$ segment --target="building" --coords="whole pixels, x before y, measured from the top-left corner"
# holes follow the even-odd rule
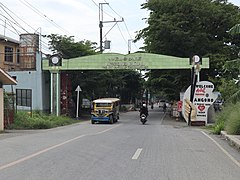
[[[20,70],[20,49],[19,44],[20,46],[20,41],[15,40],[11,38],[1,35],[0,36],[0,67],[5,71],[15,71]]]
[[[50,91],[49,72],[45,71],[42,71],[42,52],[39,51],[39,34],[21,34],[20,37],[20,41],[15,40],[1,36],[0,41],[0,48],[1,52],[0,63],[0,67],[9,73],[13,77],[18,81],[17,85],[9,86],[4,86],[5,91],[16,95],[16,103],[17,109],[26,110],[37,110],[49,112],[49,95]]]

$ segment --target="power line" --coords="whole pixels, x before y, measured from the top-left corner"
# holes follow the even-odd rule
[[[123,35],[123,34],[118,24],[117,25],[117,26],[124,41],[125,41],[126,45],[128,45],[128,43],[124,36]]]
[[[13,34],[20,35],[18,34],[14,31],[5,26],[5,24],[0,24],[2,27],[7,29],[13,33]],[[2,19],[1,18],[1,20],[2,20]]]
[[[125,27],[131,40],[133,40],[133,39],[130,34],[129,30],[125,21],[124,20]],[[135,48],[138,49],[135,43],[134,44]]]
[[[25,21],[18,16],[12,11],[8,8],[2,3],[0,1],[0,12],[1,12],[0,16],[1,16],[5,19],[0,18],[0,20],[5,24],[0,24],[4,29],[7,29],[14,34],[19,36],[21,33],[22,35],[21,30],[17,29],[18,28],[22,29],[25,32],[29,34],[30,34],[26,29],[21,26],[19,22],[12,16],[13,15],[19,19],[33,30],[34,30],[35,33],[38,31],[35,29]],[[39,41],[41,48],[42,49],[49,52],[50,50],[48,46],[48,43],[44,42],[40,37]],[[31,43],[31,40],[26,39],[22,40],[27,43]],[[11,12],[12,15],[10,15]],[[41,34],[38,35],[41,36]],[[7,19],[7,23],[6,21]],[[5,14],[7,15],[4,15]]]
[[[39,10],[31,4],[25,0],[19,0],[19,1],[29,8],[40,16],[45,19],[56,27],[63,32],[70,35],[71,33],[66,30],[59,25],[51,19],[46,15]]]
[[[114,17],[104,10],[103,9],[103,13],[114,19]],[[99,8],[99,4],[101,3],[97,4],[94,0],[90,0]],[[108,4],[108,3],[107,2],[107,4]]]
[[[111,5],[110,7],[110,4],[105,0],[103,1],[108,4],[109,8],[117,15],[122,18],[123,18],[120,14],[113,9]],[[133,39],[131,35],[127,26],[126,22],[124,20],[124,24],[130,39],[132,40]],[[123,35],[121,31],[119,26],[118,26],[120,32],[121,32],[123,38]],[[134,44],[134,45],[136,48],[137,49],[138,49],[135,43]],[[126,43],[126,39],[124,37],[124,39]],[[104,38],[106,36],[105,34]]]
[[[104,0],[105,2],[106,3],[107,3],[110,9],[117,15],[121,18],[124,18],[116,12],[110,5],[109,2],[108,4],[106,0]]]
[[[11,16],[6,10],[6,9],[9,10],[7,7],[0,2],[0,6],[7,15],[13,20],[16,24],[17,25],[23,29],[24,31],[29,32],[24,28]],[[11,10],[10,12],[12,13]],[[14,12],[13,14],[15,15]]]

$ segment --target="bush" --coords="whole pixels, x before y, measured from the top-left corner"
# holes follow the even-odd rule
[[[231,109],[231,107],[230,109],[228,105],[227,107],[224,107],[222,111],[218,112],[216,116],[216,121],[214,125],[213,132],[215,134],[220,134],[223,129],[224,131],[225,123],[226,119],[228,118],[228,114]]]
[[[10,129],[47,129],[70,124],[74,123],[79,122],[79,121],[69,118],[70,117],[60,116],[46,115],[38,111],[32,113],[32,117],[31,114],[25,111],[19,111],[15,114],[14,123],[8,126],[7,128]]]
[[[240,102],[239,102],[235,104],[227,104],[227,106],[223,108],[223,110],[217,114],[216,118],[216,122],[213,129],[213,133],[218,134],[223,130],[226,130],[228,134],[240,134],[240,110],[239,112],[240,106]]]
[[[32,122],[32,129],[47,129],[52,128],[51,122],[47,120],[41,119],[34,119]]]
[[[213,131],[214,134],[220,134],[223,129],[224,131],[224,121],[220,121],[216,124],[215,125],[212,131]]]
[[[232,106],[232,110],[228,115],[228,117],[226,123],[225,129],[228,134],[240,135],[240,110],[239,112],[240,107],[240,103],[238,102],[237,104],[233,105]]]

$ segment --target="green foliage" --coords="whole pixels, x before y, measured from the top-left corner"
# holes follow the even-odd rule
[[[240,89],[238,87],[233,80],[228,80],[224,78],[223,78],[220,80],[221,84],[222,85],[219,85],[218,89],[221,93],[222,96],[225,101],[229,101],[227,100]]]
[[[97,47],[95,47],[96,43],[90,42],[92,41],[87,40],[76,42],[75,43],[74,38],[73,36],[69,36],[69,37],[65,35],[65,36],[54,34],[44,36],[51,40],[49,40],[50,49],[55,53],[61,53],[64,59],[66,59],[78,57],[83,56],[96,54],[95,50],[93,50]]]
[[[135,98],[139,98],[142,87],[142,82],[141,75],[139,72],[132,70],[113,70],[109,71],[82,71],[82,73],[77,72],[73,72],[72,75],[72,81],[73,89],[77,87],[79,84],[84,91],[81,93],[82,97],[89,99],[95,99],[101,97],[120,97],[122,103],[128,103],[132,100],[135,100]]]
[[[210,70],[201,70],[201,80],[209,80],[209,78],[217,85],[219,84],[218,79],[214,77],[218,74],[228,79],[232,78],[234,74],[238,73],[238,69],[233,71],[227,71],[224,67],[226,61],[236,58],[240,43],[240,38],[236,38],[236,36],[232,36],[227,32],[230,28],[239,22],[240,16],[238,7],[223,0],[214,1],[206,0],[193,1],[185,0],[150,0],[142,5],[142,8],[149,10],[150,14],[149,18],[147,20],[148,26],[145,28],[139,31],[135,41],[143,38],[145,45],[143,48],[147,52],[163,54],[181,57],[190,57],[194,54],[210,57]],[[155,70],[151,75],[149,85],[152,91],[160,91],[159,94],[164,94],[172,98],[179,97],[180,88],[186,90],[186,86],[190,85],[190,70],[186,71],[177,71],[169,70],[169,73],[163,70]],[[171,78],[164,78],[165,75],[169,76]]]
[[[220,134],[222,130],[224,130],[225,123],[225,119],[220,118],[218,119],[217,120],[214,126],[212,131],[213,131],[214,134]]]
[[[198,2],[185,0],[180,1],[178,0],[150,0],[141,6],[150,11],[150,16],[147,21],[149,26],[140,31],[136,39],[144,38],[146,44],[145,48],[147,52],[159,53],[164,54],[183,57],[188,57],[193,54],[197,53],[202,56],[211,53],[215,54],[222,51],[225,43],[230,41],[230,37],[227,31],[239,21],[239,14],[238,7],[223,1],[219,1],[199,0]]]
[[[147,84],[147,85],[151,91],[152,92],[157,96],[170,100],[175,100],[179,98],[179,92],[181,92],[183,88],[186,88],[189,84],[190,86],[190,71],[186,70],[151,70],[151,73],[149,73],[149,78]]]
[[[15,115],[14,123],[10,125],[9,125],[8,129],[47,129],[70,124],[75,123],[80,121],[78,121],[74,120],[67,117],[59,116],[46,115],[38,111],[33,113],[32,116],[30,112],[22,111],[18,111]]]
[[[101,97],[116,97],[116,96],[120,97],[122,102],[129,102],[140,96],[141,88],[142,90],[142,82],[141,75],[137,71],[131,70],[123,70],[101,71],[94,71],[83,71],[81,72],[77,71],[71,72],[72,89],[75,89],[79,84],[84,91],[81,94],[82,98],[93,99]],[[64,59],[79,57],[83,56],[96,54],[95,49],[96,43],[87,40],[78,42],[75,42],[73,36],[68,37],[54,34],[46,36],[49,40],[50,49],[55,53],[61,53]],[[75,100],[77,98],[71,97]],[[75,96],[75,93],[72,94]]]
[[[226,123],[225,129],[228,134],[240,135],[240,110],[239,112],[240,106],[240,102],[239,102],[235,104],[234,104],[231,106],[232,108],[228,115],[228,117]]]
[[[224,121],[220,121],[214,126],[213,131],[214,134],[218,134],[219,135],[220,134],[223,129],[224,131]]]
[[[219,133],[223,130],[226,130],[228,134],[239,134],[240,136],[240,112],[239,110],[240,106],[240,102],[239,102],[235,104],[228,104],[224,107],[222,111],[217,114],[216,120],[213,131],[216,134],[221,134]]]
[[[228,119],[229,115],[229,114],[232,110],[232,107],[230,106],[225,106],[222,111],[218,112],[217,117],[216,115],[216,120],[213,131],[216,134],[220,134],[221,131],[224,130],[226,120]]]

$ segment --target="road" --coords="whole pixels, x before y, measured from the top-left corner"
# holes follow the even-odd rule
[[[182,122],[176,123],[172,121],[158,109],[153,109],[150,113],[148,121],[145,125],[140,124],[137,111],[125,113],[122,113],[119,122],[114,124],[97,124],[93,125],[88,121],[64,127],[47,130],[13,132],[5,134],[0,134],[0,179],[17,180],[115,180],[221,180],[238,180],[240,173],[240,157],[239,152],[232,148],[223,140],[217,136],[212,135],[197,127],[188,127]]]

